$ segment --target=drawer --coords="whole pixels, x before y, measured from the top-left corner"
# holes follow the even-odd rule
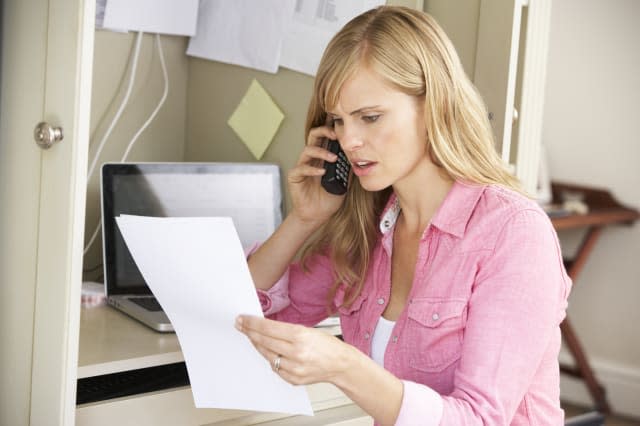
[[[195,408],[190,387],[184,387],[167,390],[136,395],[81,405],[76,407],[76,426],[139,426],[212,425],[249,425],[262,423],[287,417],[300,417],[277,413],[267,413],[237,410]],[[307,391],[315,412],[320,412],[333,408],[353,404],[338,388],[332,385],[322,383],[308,386]]]

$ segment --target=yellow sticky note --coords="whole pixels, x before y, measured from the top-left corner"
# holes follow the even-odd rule
[[[262,86],[254,79],[251,84],[247,92],[229,119],[228,124],[232,128],[253,154],[256,159],[260,159],[270,144],[284,117],[284,115]]]

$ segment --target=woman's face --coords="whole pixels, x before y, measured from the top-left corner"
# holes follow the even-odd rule
[[[426,133],[422,105],[416,98],[399,91],[387,84],[376,74],[362,67],[355,75],[343,85],[336,106],[328,112],[341,146],[351,163],[353,172],[359,179],[362,187],[369,191],[377,191],[392,185],[400,184],[404,180],[408,180],[419,164],[429,161],[426,149]]]

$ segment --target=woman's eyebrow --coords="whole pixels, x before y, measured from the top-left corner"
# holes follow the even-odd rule
[[[365,106],[357,109],[349,113],[349,115],[356,115],[370,109],[376,109],[380,108],[380,105],[375,105],[371,106]],[[339,115],[329,111],[327,111],[327,114],[334,117],[338,117]]]

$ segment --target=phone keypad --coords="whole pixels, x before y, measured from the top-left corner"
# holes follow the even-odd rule
[[[328,142],[327,149],[337,155],[338,159],[334,162],[325,162],[324,167],[326,171],[321,180],[322,186],[329,192],[338,195],[346,194],[351,166],[345,153],[341,150],[338,142],[333,140]]]
[[[336,163],[336,177],[345,188],[347,187],[350,168],[349,162],[346,156],[342,150],[338,154],[338,159]]]

